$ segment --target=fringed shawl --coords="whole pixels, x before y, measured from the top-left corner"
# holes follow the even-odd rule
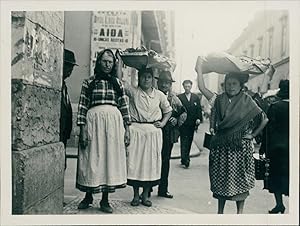
[[[218,147],[216,146],[226,145],[231,147],[235,147],[241,144],[241,140],[244,135],[246,129],[248,128],[249,122],[257,116],[261,114],[262,110],[258,106],[252,99],[251,97],[243,92],[240,92],[239,94],[229,99],[226,93],[221,94],[216,98],[214,107],[216,111],[215,115],[216,129],[216,135],[212,137],[211,144],[211,148]]]

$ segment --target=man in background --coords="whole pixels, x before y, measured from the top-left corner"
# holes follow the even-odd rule
[[[190,164],[190,152],[192,141],[193,143],[194,132],[203,121],[202,110],[199,96],[191,92],[192,84],[193,84],[191,80],[185,80],[182,84],[185,91],[184,93],[178,95],[179,98],[183,105],[187,111],[187,118],[185,122],[180,128],[180,137],[181,159],[181,164],[188,168]]]
[[[157,81],[158,89],[166,95],[169,102],[173,110],[172,115],[169,120],[165,127],[162,128],[163,135],[162,158],[161,176],[160,183],[158,190],[158,196],[168,198],[173,198],[173,195],[169,193],[168,188],[168,180],[170,165],[171,154],[173,147],[174,143],[178,142],[179,133],[179,129],[186,119],[187,115],[186,111],[178,97],[171,90],[173,81],[175,82],[172,78],[171,72],[167,71],[163,71],[159,74],[158,83]]]
[[[62,90],[61,101],[61,105],[60,126],[60,141],[64,143],[65,151],[65,156],[66,154],[66,149],[67,141],[70,137],[70,136],[72,129],[72,109],[71,102],[69,97],[65,80],[70,76],[72,72],[75,65],[77,65],[75,60],[75,56],[73,52],[69,50],[65,49],[64,50],[64,54],[63,75]],[[66,156],[65,158],[65,170],[66,168]]]

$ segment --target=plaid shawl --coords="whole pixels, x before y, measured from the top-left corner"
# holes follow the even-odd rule
[[[216,125],[216,135],[212,138],[211,145],[213,147],[223,145],[227,145],[232,146],[239,145],[243,136],[248,125],[249,121],[260,115],[262,111],[248,94],[243,93],[245,92],[240,92],[239,94],[229,99],[226,93],[219,95],[216,99],[214,107],[216,108],[216,113],[215,117]]]

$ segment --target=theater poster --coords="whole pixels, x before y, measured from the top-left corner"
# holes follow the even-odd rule
[[[115,53],[115,50],[120,49],[124,50],[130,47],[137,47],[140,37],[135,37],[141,33],[140,22],[139,24],[140,17],[139,12],[131,11],[94,11],[91,18],[92,22],[91,47],[91,73],[95,65],[97,53],[106,48],[111,48]]]

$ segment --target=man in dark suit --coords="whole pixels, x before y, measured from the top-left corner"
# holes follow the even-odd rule
[[[185,80],[182,84],[185,91],[184,93],[178,95],[179,98],[185,108],[186,108],[187,112],[187,118],[185,122],[180,128],[180,136],[181,156],[181,164],[188,168],[190,164],[190,150],[194,135],[194,132],[203,121],[201,105],[199,96],[191,92],[192,84],[193,84],[191,80]]]
[[[71,74],[75,65],[77,65],[75,59],[74,53],[70,50],[64,49],[64,54],[63,75],[62,89],[61,100],[61,105],[60,126],[60,141],[64,143],[64,146],[66,150],[67,141],[70,137],[70,136],[72,129],[72,108],[65,81]],[[65,159],[65,170],[66,168],[66,157]]]

